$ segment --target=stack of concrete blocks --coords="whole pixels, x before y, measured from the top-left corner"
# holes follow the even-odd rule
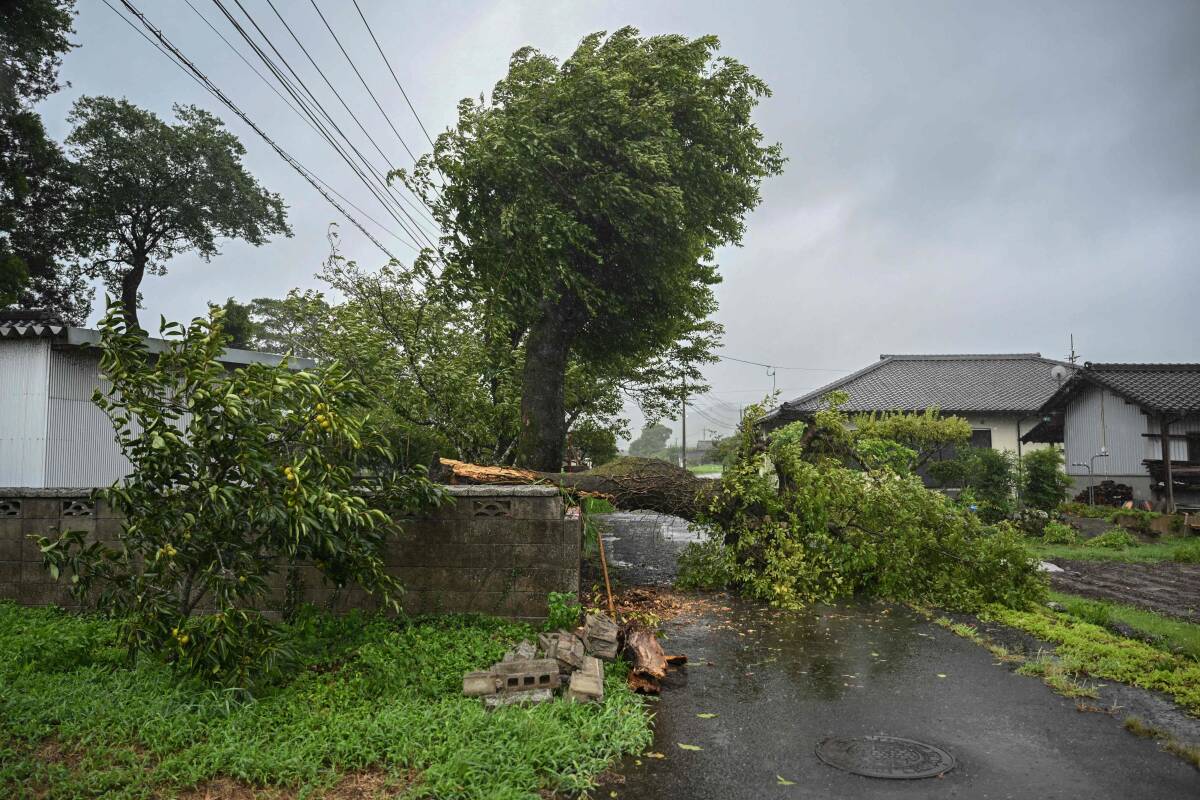
[[[549,701],[560,686],[567,686],[564,697],[573,702],[598,702],[603,700],[603,667],[599,659],[586,654],[585,642],[570,630],[539,635],[539,646],[544,656],[538,658],[538,647],[525,640],[508,652],[488,670],[467,673],[463,680],[463,694],[470,697],[481,697],[486,707],[492,709],[508,705],[529,704]]]

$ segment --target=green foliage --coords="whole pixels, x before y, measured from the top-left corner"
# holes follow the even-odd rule
[[[1046,544],[1067,545],[1075,545],[1078,541],[1078,536],[1074,528],[1069,525],[1055,521],[1051,521],[1045,524],[1042,534],[1042,542]]]
[[[907,463],[895,462],[890,465],[898,471],[914,471],[920,468],[936,454],[948,447],[961,447],[969,441],[971,434],[970,423],[959,417],[942,417],[938,409],[928,409],[922,413],[890,413],[857,415],[851,421],[861,440],[876,440],[905,448],[909,453]],[[892,457],[899,458],[903,455],[897,450]],[[860,440],[859,450],[864,450]],[[870,468],[884,466],[880,463]]]
[[[1105,506],[1093,506],[1083,503],[1070,501],[1060,504],[1059,508],[1062,513],[1081,517],[1103,519],[1110,519],[1113,513],[1113,508]]]
[[[1137,540],[1127,531],[1118,527],[1114,527],[1086,541],[1083,547],[1094,548],[1102,548],[1114,550],[1122,550],[1137,546]]]
[[[523,421],[516,453],[521,464],[551,471],[559,467],[564,437],[560,399],[567,363],[574,357],[599,369],[621,371],[666,356],[665,367],[683,379],[711,359],[717,325],[705,320],[717,306],[712,288],[720,279],[712,257],[717,247],[741,242],[745,215],[760,203],[760,182],[781,171],[783,160],[778,145],[765,146],[750,114],[769,88],[733,58],[719,56],[717,37],[641,36],[633,28],[623,28],[611,34],[591,33],[563,63],[528,46],[517,51],[489,97],[462,100],[456,125],[438,138],[435,148],[405,180],[425,200],[444,232],[439,254],[444,284],[485,307],[489,316],[505,319],[535,358],[526,359],[522,373]]]
[[[1116,561],[1140,563],[1150,563],[1172,560],[1178,550],[1187,546],[1188,542],[1184,539],[1170,539],[1149,544],[1139,544],[1125,549],[1115,550],[1098,547],[1088,548],[1075,545],[1064,545],[1046,544],[1037,539],[1026,539],[1026,547],[1041,560],[1072,559],[1099,561]]]
[[[1176,549],[1172,559],[1179,563],[1200,564],[1200,540],[1194,540],[1182,545]]]
[[[659,457],[665,449],[672,432],[670,428],[660,423],[655,423],[645,427],[637,438],[631,442],[628,449],[629,455],[640,457]]]
[[[972,491],[980,518],[989,523],[995,523],[1010,517],[1015,509],[1014,489],[1015,485],[1015,458],[1011,453],[990,448],[970,448],[960,452],[959,456],[964,465],[963,485]]]
[[[1154,534],[1151,524],[1163,515],[1156,512],[1134,509],[1122,509],[1110,512],[1108,519],[1115,525],[1147,535]]]
[[[49,137],[34,105],[60,89],[58,74],[62,55],[71,49],[74,0],[25,0],[0,4],[0,309],[10,305],[54,311],[69,323],[81,324],[90,309],[92,290],[67,261],[75,241],[67,214],[75,193],[73,171],[58,144]]]
[[[101,368],[111,387],[94,399],[113,424],[119,446],[133,467],[130,476],[99,494],[125,519],[117,548],[86,540],[84,533],[69,532],[54,540],[38,539],[51,575],[69,577],[78,596],[98,598],[102,606],[122,617],[121,637],[132,658],[142,648],[158,653],[187,672],[241,687],[280,671],[289,657],[261,609],[285,569],[289,585],[299,578],[298,563],[312,562],[316,574],[340,588],[355,583],[391,603],[401,588],[385,571],[378,550],[394,527],[388,512],[399,514],[440,498],[439,490],[418,474],[392,471],[389,451],[366,424],[364,389],[335,367],[300,372],[259,364],[228,370],[219,361],[225,345],[219,308],[188,326],[164,322],[165,349],[152,356],[140,331],[128,328],[115,304],[103,320]],[[217,613],[196,617],[206,606]]]
[[[1024,482],[1022,495],[1024,503],[1028,506],[1048,513],[1057,510],[1071,485],[1071,481],[1064,471],[1064,456],[1058,448],[1052,446],[1034,450],[1023,456],[1022,467]]]
[[[237,701],[198,682],[181,681],[157,660],[142,658],[133,669],[114,667],[121,654],[117,621],[0,604],[0,796],[171,798],[220,777],[289,796],[320,796],[343,777],[376,769],[404,784],[412,770],[416,781],[406,796],[480,800],[535,797],[540,792],[574,795],[591,789],[595,776],[623,754],[643,751],[651,742],[649,715],[640,698],[627,688],[624,664],[608,664],[603,704],[553,703],[492,713],[461,693],[461,674],[495,662],[515,642],[534,635],[528,626],[479,617],[400,620],[356,615],[337,617],[306,611],[280,629],[281,638],[303,667],[290,682],[265,691],[252,702]],[[86,641],[89,655],[64,658],[49,666],[28,654],[54,654],[60,641]],[[79,758],[54,763],[39,754],[48,741]]]
[[[575,593],[550,592],[547,599],[548,607],[548,615],[545,624],[545,630],[573,629],[579,624],[582,611],[582,608]]]
[[[996,601],[1019,605],[1041,598],[1046,583],[1024,550],[1021,537],[1010,526],[986,527],[976,515],[963,511],[941,493],[928,491],[915,474],[895,471],[892,458],[872,468],[854,469],[846,461],[872,467],[872,456],[858,450],[861,441],[874,453],[887,452],[876,436],[858,438],[834,403],[808,426],[795,422],[770,433],[765,441],[759,440],[754,422],[762,415],[762,407],[751,408],[739,435],[739,462],[724,472],[720,488],[698,523],[721,531],[721,543],[693,549],[684,560],[683,581],[705,586],[722,579],[727,564],[730,582],[751,597],[790,608],[862,592],[893,599],[926,602],[948,607],[973,608]],[[819,442],[816,456],[808,448]]]
[[[90,276],[102,278],[112,293],[120,298],[131,323],[137,324],[138,290],[145,273],[163,275],[168,261],[177,254],[193,250],[205,261],[218,252],[217,239],[231,236],[259,246],[275,234],[291,235],[282,198],[263,189],[243,166],[244,147],[216,116],[193,106],[175,106],[176,124],[168,124],[152,113],[124,101],[106,97],[83,97],[76,101],[69,118],[73,128],[66,141],[75,164],[75,176],[81,192],[72,207],[71,225],[79,239],[79,254],[88,261]]]
[[[718,590],[727,588],[734,584],[738,572],[733,550],[725,546],[720,536],[707,536],[699,542],[691,542],[680,552],[677,560],[678,568],[678,577],[674,584],[681,589],[693,589]]]

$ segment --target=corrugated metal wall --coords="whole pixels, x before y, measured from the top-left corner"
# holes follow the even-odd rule
[[[0,344],[0,433],[0,486],[42,488],[44,483],[47,425],[47,395],[50,352],[50,341],[42,339],[6,340]]]
[[[1096,476],[1144,475],[1147,471],[1141,461],[1145,458],[1146,438],[1141,435],[1148,431],[1146,417],[1137,406],[1126,402],[1123,398],[1091,385],[1069,404],[1065,418],[1064,443],[1068,474],[1086,475],[1087,469],[1069,466],[1077,462],[1088,463],[1093,455],[1099,453],[1102,447],[1107,447],[1111,457],[1095,459]]]
[[[99,352],[89,349],[53,349],[50,361],[48,431],[45,486],[58,488],[93,487],[107,486],[129,473],[129,463],[120,452],[108,417],[92,402],[93,391],[104,382],[99,373]]]

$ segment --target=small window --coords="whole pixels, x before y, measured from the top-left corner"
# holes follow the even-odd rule
[[[992,448],[992,433],[991,429],[973,429],[971,435],[970,446],[974,448]]]

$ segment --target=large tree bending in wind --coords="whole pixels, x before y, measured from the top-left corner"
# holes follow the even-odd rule
[[[433,154],[420,162],[408,183],[424,195],[444,233],[439,254],[442,282],[509,323],[513,342],[524,348],[518,464],[551,472],[561,468],[565,436],[564,373],[573,355],[597,367],[660,357],[700,328],[715,306],[712,287],[720,280],[712,257],[717,246],[741,241],[744,215],[758,204],[761,180],[780,171],[783,161],[778,145],[765,145],[750,113],[769,88],[736,60],[719,56],[716,37],[641,36],[627,27],[612,34],[592,33],[563,64],[529,47],[518,51],[489,99],[462,101],[457,125],[438,137]]]
[[[85,97],[76,102],[70,117],[74,127],[66,142],[76,162],[79,195],[73,222],[92,275],[103,278],[112,293],[119,296],[128,321],[136,327],[140,285],[146,274],[163,274],[171,256],[194,249],[205,261],[218,252],[218,237],[239,238],[258,246],[275,234],[291,235],[281,197],[263,189],[242,165],[243,145],[215,116],[193,106],[175,106],[178,124],[168,124],[151,112],[121,100],[105,97]]]

